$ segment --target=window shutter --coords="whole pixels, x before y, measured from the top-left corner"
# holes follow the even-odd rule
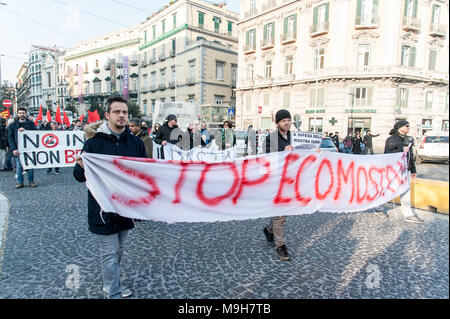
[[[295,14],[294,17],[294,26],[293,31],[296,32],[297,26],[297,14]]]
[[[403,16],[406,17],[407,17],[407,13],[408,1],[410,0],[404,0],[404,12]]]
[[[326,8],[325,17],[325,21],[328,22],[329,18],[329,3],[326,3]]]
[[[360,19],[362,15],[362,0],[357,0],[357,9],[356,16],[357,22],[356,20],[357,24],[359,22],[358,19]]]
[[[405,98],[404,107],[407,107],[408,106],[409,90],[410,89],[405,89]]]
[[[415,66],[416,52],[416,47],[411,47],[410,54],[410,58],[409,65],[410,67],[414,67]]]
[[[372,17],[372,22],[375,23],[374,19],[377,17],[378,13],[378,0],[373,0]]]
[[[432,20],[432,24],[433,24],[436,22],[434,21],[436,8],[438,6],[434,5],[433,4],[432,14],[432,18],[431,16]]]
[[[317,26],[318,22],[318,7],[315,7],[313,11],[313,25],[316,26]]]
[[[405,55],[406,46],[403,45],[402,47],[401,56],[401,64],[403,67],[405,62],[404,59],[404,53]]]
[[[413,17],[416,18],[417,18],[417,17],[418,1],[416,0],[414,0],[413,13]]]
[[[249,43],[249,32],[251,31],[247,31],[246,34],[246,44],[248,47]]]
[[[432,50],[430,50],[429,63],[429,70],[435,70],[436,64],[436,51]]]
[[[267,40],[267,34],[268,24],[267,24],[265,25],[264,26],[264,38],[263,36],[264,40]]]
[[[274,39],[275,35],[275,22],[272,22],[272,27],[271,38]]]
[[[284,32],[282,33],[286,34],[288,30],[287,31],[288,27],[288,19],[286,16],[284,19]]]

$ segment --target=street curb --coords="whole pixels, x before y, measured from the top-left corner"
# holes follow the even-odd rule
[[[1,280],[4,251],[6,244],[6,236],[7,232],[8,220],[10,208],[10,204],[8,198],[6,198],[0,191],[0,278]]]
[[[415,208],[449,215],[449,182],[443,181],[419,178],[415,178],[417,179],[411,181],[411,206]],[[396,204],[400,204],[399,197],[394,200]]]

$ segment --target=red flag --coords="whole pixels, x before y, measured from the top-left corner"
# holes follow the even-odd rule
[[[93,113],[95,117],[94,119],[94,123],[96,121],[100,121],[101,119],[100,120],[100,115],[98,114],[98,110],[95,110]]]
[[[51,122],[52,121],[51,114],[48,108],[47,111],[46,117],[48,122]]]
[[[88,111],[88,119],[87,123],[91,123],[92,121],[92,112],[90,111]]]
[[[59,106],[58,104],[56,113],[55,118],[55,122],[60,123],[58,124],[62,124],[61,113],[61,111]]]
[[[82,122],[84,118],[84,114],[82,114],[79,119],[80,122]]]
[[[63,114],[63,123],[66,124],[67,128],[69,128],[71,124],[70,125],[70,121],[64,109]]]
[[[42,105],[40,105],[39,113],[35,121],[35,125],[38,125],[38,121],[41,120],[42,120],[43,116],[43,114]]]

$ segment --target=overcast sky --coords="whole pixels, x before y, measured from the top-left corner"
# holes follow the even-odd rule
[[[28,61],[28,53],[32,44],[47,46],[55,45],[68,48],[74,48],[77,42],[86,40],[145,21],[148,16],[170,2],[169,0],[0,0],[0,2],[8,5],[0,5],[0,54],[4,55],[1,59],[1,73],[2,81],[7,80],[15,83],[17,74],[23,62]],[[226,0],[227,8],[239,13],[240,0]],[[210,1],[216,3],[223,1],[217,0]]]

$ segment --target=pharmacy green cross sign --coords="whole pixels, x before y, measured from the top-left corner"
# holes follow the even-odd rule
[[[332,125],[333,127],[335,124],[336,123],[339,121],[335,120],[335,119],[333,116],[332,119],[329,121]]]

